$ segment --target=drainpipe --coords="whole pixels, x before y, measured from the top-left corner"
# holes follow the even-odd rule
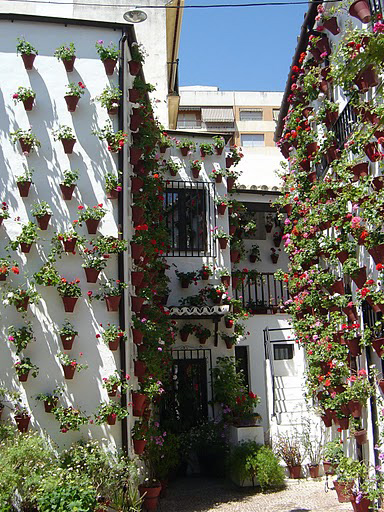
[[[121,53],[119,80],[119,86],[122,91],[126,91],[126,73],[127,67],[126,47],[128,36],[126,28],[119,44]],[[124,234],[124,197],[126,193],[126,187],[124,186],[119,194],[118,203],[118,232]],[[119,110],[118,125],[118,130],[124,130],[125,119],[127,118],[127,98],[123,92],[121,105]],[[128,453],[128,419],[124,418],[121,422],[122,446],[124,453]],[[127,373],[127,368],[126,347],[125,343],[120,343],[120,372],[124,377]],[[126,148],[118,153],[118,163],[119,169],[123,172],[122,181],[126,185],[126,164],[125,160]],[[124,332],[126,328],[125,321],[125,299],[126,291],[123,292],[119,312],[119,325]],[[124,260],[124,252],[118,253],[118,279],[123,283],[125,279],[124,271],[125,269]],[[121,407],[127,408],[127,393],[121,393]]]

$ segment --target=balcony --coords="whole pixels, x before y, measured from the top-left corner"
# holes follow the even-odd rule
[[[202,128],[202,124],[200,120],[178,120],[177,123],[177,129],[200,129]]]
[[[339,116],[338,120],[336,122],[333,126],[333,130],[334,130],[339,148],[342,149],[344,148],[344,144],[349,136],[354,130],[357,120],[357,116],[349,101]]]
[[[274,273],[260,273],[256,279],[249,279],[247,273],[243,273],[244,280],[243,278],[240,289],[235,291],[235,299],[242,299],[243,307],[253,314],[259,314],[276,313],[278,306],[282,305],[289,297],[289,295],[286,284],[274,278]]]

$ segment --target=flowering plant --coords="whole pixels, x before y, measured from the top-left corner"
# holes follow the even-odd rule
[[[75,170],[68,170],[64,171],[63,175],[63,179],[61,182],[61,184],[67,187],[69,187],[76,184],[76,180],[77,181],[79,177],[79,173],[78,169],[73,169]]]
[[[213,144],[215,148],[219,149],[224,148],[225,144],[225,140],[224,137],[220,136],[215,136],[212,138],[214,142]]]
[[[20,86],[17,91],[13,94],[12,98],[15,100],[15,104],[18,102],[23,102],[30,98],[35,98],[36,94],[31,88],[27,88],[23,87]]]
[[[179,332],[183,334],[189,334],[193,333],[195,329],[195,325],[188,323],[186,323],[180,328]]]
[[[8,341],[12,342],[16,347],[16,355],[20,354],[20,352],[26,348],[28,344],[34,339],[32,325],[30,321],[26,325],[20,328],[16,328],[13,326],[8,327]]]
[[[19,268],[17,263],[15,262],[12,263],[8,258],[0,258],[0,276],[8,276],[9,272],[11,271],[15,274],[19,274]]]
[[[80,98],[84,93],[85,91],[83,90],[87,87],[81,82],[78,82],[76,85],[74,82],[70,82],[67,86],[67,90],[65,94],[68,96],[75,96]]]
[[[190,162],[190,168],[194,170],[198,170],[200,171],[202,167],[202,162],[198,160],[195,160]]]
[[[62,277],[60,283],[57,287],[57,289],[61,297],[74,297],[79,298],[82,294],[81,289],[78,285],[80,282],[79,278],[72,281],[67,281],[67,279]]]
[[[30,43],[26,41],[24,37],[22,38],[17,38],[18,43],[16,47],[17,51],[17,55],[19,53],[27,55],[34,54],[38,55],[38,52]]]
[[[84,210],[84,206],[80,205],[78,206],[79,222],[80,223],[89,219],[97,220],[101,220],[106,214],[107,213],[106,209],[103,208],[103,204],[99,204],[92,207],[87,207]]]
[[[367,373],[364,369],[359,369],[356,374],[351,375],[348,379],[350,386],[347,391],[348,391],[348,396],[350,400],[354,400],[358,401],[363,404],[365,404],[370,396],[373,396],[375,392],[374,386],[370,384]]]
[[[222,239],[231,240],[232,238],[232,236],[227,233],[221,228],[216,227],[211,231],[214,231],[213,236],[214,239]]]
[[[117,254],[127,250],[128,245],[127,241],[123,239],[119,239],[112,236],[104,236],[102,235],[97,237],[90,241],[90,243],[94,248],[99,250],[101,253],[108,254]]]
[[[41,142],[37,139],[36,135],[32,133],[31,128],[27,130],[18,129],[14,132],[10,133],[12,141],[14,144],[18,141],[21,140],[26,144],[30,146],[31,150],[41,146]]]
[[[144,382],[142,383],[141,384],[141,392],[146,395],[149,400],[153,400],[156,396],[160,395],[165,392],[164,391],[163,385],[161,381],[157,380],[153,377],[149,376],[151,377],[146,378]]]
[[[59,330],[58,332],[60,336],[65,336],[66,340],[70,340],[73,336],[77,336],[78,332],[71,323],[67,320],[66,319],[64,323],[62,326]]]
[[[34,398],[38,401],[42,401],[45,402],[49,405],[54,405],[55,407],[60,397],[63,393],[63,389],[59,387],[58,387],[54,389],[53,388],[52,393],[40,393]]]
[[[39,372],[39,368],[31,362],[30,358],[26,357],[14,363],[14,367],[16,372],[19,377],[28,373],[31,372],[32,377],[36,378]]]
[[[205,156],[209,155],[213,155],[214,151],[212,144],[204,143],[200,143],[200,148],[201,152],[205,154]]]
[[[27,298],[30,303],[36,304],[41,296],[37,292],[33,286],[30,286],[26,288],[13,288],[9,287],[7,292],[4,295],[4,305],[10,304],[15,305],[18,311],[24,311],[23,303]]]
[[[54,140],[70,140],[75,139],[75,136],[73,132],[71,127],[63,125],[60,125],[58,129],[53,131]]]
[[[238,164],[244,156],[243,152],[242,154],[242,149],[237,147],[238,146],[234,145],[230,147],[230,151],[228,155],[229,158],[233,159],[233,166],[237,166]]]
[[[36,272],[33,276],[37,284],[45,286],[57,286],[60,282],[60,276],[58,272],[53,263],[49,261],[42,266],[39,271]]]
[[[31,171],[30,171],[26,169],[24,173],[24,174],[21,175],[16,177],[16,182],[19,183],[28,183],[26,182],[32,183],[33,168]]]
[[[145,422],[141,420],[142,421],[136,421],[131,431],[132,435],[133,440],[145,440],[149,435],[148,428],[148,424]]]
[[[242,173],[242,171],[238,170],[231,170],[227,169],[226,172],[226,177],[228,178],[232,178],[236,180]]]
[[[180,272],[177,270],[175,271],[177,278],[181,281],[188,282],[186,283],[191,284],[193,281],[196,285],[199,277],[199,273],[198,271],[184,272]]]
[[[200,339],[206,339],[210,337],[211,337],[211,331],[207,328],[200,324],[197,324],[194,329],[194,333],[197,338]]]
[[[190,152],[194,152],[196,149],[196,145],[192,140],[184,138],[185,139],[177,140],[176,141],[176,147],[181,148],[187,148]]]
[[[63,44],[61,45],[55,50],[54,55],[58,60],[62,59],[63,60],[70,60],[74,57],[76,56],[76,50],[73,42],[72,42],[68,44]]]
[[[118,175],[117,176],[113,173],[107,173],[105,176],[105,187],[107,192],[111,192],[112,190],[121,191],[122,189],[122,185],[120,181],[119,180],[119,175],[123,175],[121,171],[118,171]]]
[[[79,372],[84,369],[88,369],[88,365],[79,363],[73,357],[73,359],[68,356],[69,355],[58,351],[57,356],[62,366],[71,366],[75,368],[77,372]],[[78,355],[82,356],[82,352]]]
[[[111,416],[119,420],[126,418],[129,414],[127,409],[122,407],[118,402],[112,400],[108,402],[102,402],[99,406],[95,414],[95,424],[100,425],[107,422],[108,416]]]
[[[130,389],[131,385],[129,383],[130,376],[128,375],[123,376],[116,370],[112,375],[108,377],[109,378],[105,377],[101,380],[103,380],[102,386],[106,389],[108,393],[115,391],[119,386],[121,393],[126,393],[128,389]]]
[[[101,130],[93,130],[92,133],[97,136],[101,140],[106,140],[108,144],[108,150],[112,152],[116,152],[120,151],[123,147],[125,143],[125,139],[128,135],[121,130],[114,132],[113,129],[112,124],[109,120]]]
[[[97,248],[87,249],[89,248],[85,248],[81,251],[83,252],[84,263],[82,263],[82,268],[93,268],[99,271],[103,270],[107,264],[107,259],[109,256],[105,254],[100,252]]]
[[[118,107],[120,99],[122,95],[122,92],[119,87],[113,86],[106,86],[103,90],[101,94],[94,99],[100,102],[102,107],[109,109],[113,108]]]
[[[90,299],[93,297],[98,300],[106,297],[117,296],[121,295],[124,289],[128,287],[128,284],[120,281],[121,280],[108,279],[108,281],[102,284],[101,287],[100,293],[95,295],[94,297],[88,293]]]
[[[230,270],[229,269],[224,267],[225,268],[219,269],[218,273],[219,277],[223,277],[230,276],[231,274]]]
[[[84,415],[80,410],[75,408],[71,406],[67,407],[60,406],[55,408],[53,412],[55,418],[60,424],[60,432],[65,433],[69,430],[75,431],[79,431],[81,426],[88,423],[89,418]]]
[[[167,169],[170,172],[176,175],[179,172],[182,167],[180,164],[175,161],[171,159],[169,159],[165,164]]]
[[[168,148],[173,146],[173,143],[171,139],[168,134],[164,131],[163,130],[160,134],[159,146],[164,148]]]
[[[28,224],[23,225],[21,233],[17,236],[15,240],[10,242],[10,247],[15,251],[21,243],[30,244],[34,243],[39,237],[37,231],[37,226],[31,222],[26,223]]]
[[[18,403],[16,403],[14,407],[14,416],[17,417],[30,417],[30,413],[27,408]]]
[[[36,217],[42,217],[46,215],[51,215],[52,211],[48,203],[44,201],[39,202],[41,203],[34,203],[31,207],[31,214]]]
[[[106,328],[104,330],[102,337],[103,342],[107,345],[111,342],[115,341],[117,337],[118,338],[123,339],[121,340],[126,341],[126,335],[125,331],[123,331],[117,326],[113,324],[108,323]],[[96,334],[96,338],[100,338],[100,334]]]
[[[212,265],[203,265],[201,269],[198,272],[198,273],[201,279],[202,278],[212,276],[215,269]]]
[[[95,45],[97,52],[100,57],[101,60],[103,61],[107,59],[111,59],[116,60],[119,56],[120,52],[115,44],[111,42],[108,46],[104,46],[104,41],[102,40],[98,40]]]
[[[225,176],[227,175],[227,171],[224,169],[218,168],[220,169],[213,169],[209,176],[211,179],[215,179],[218,176]]]

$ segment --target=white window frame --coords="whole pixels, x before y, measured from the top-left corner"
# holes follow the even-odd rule
[[[265,137],[264,133],[241,133],[240,136],[241,144],[240,144],[243,148],[252,147],[265,147]],[[259,141],[257,138],[248,140],[249,141],[244,141],[243,137],[247,138],[248,137],[260,137]],[[255,142],[252,144],[250,144],[246,142]]]

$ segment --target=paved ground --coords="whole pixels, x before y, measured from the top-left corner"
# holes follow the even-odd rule
[[[349,512],[353,510],[351,504],[339,504],[334,490],[325,491],[325,478],[315,480],[288,480],[286,490],[265,494],[258,492],[252,488],[240,489],[230,482],[222,479],[206,479],[194,477],[180,478],[170,484],[166,497],[160,500],[159,512],[308,512],[312,511],[321,512]]]

